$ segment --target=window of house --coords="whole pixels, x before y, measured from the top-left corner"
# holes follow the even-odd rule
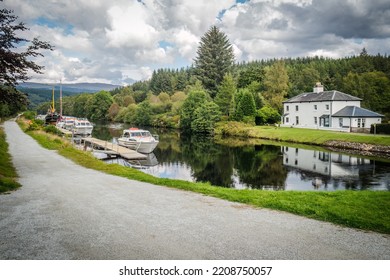
[[[364,117],[362,120],[362,128],[366,127],[365,126],[365,123],[366,119]]]
[[[317,110],[317,105],[314,105],[314,110]]]
[[[296,116],[296,125],[299,125],[299,118],[300,117]]]
[[[286,105],[286,111],[289,111],[289,105]]]
[[[299,112],[299,106],[297,105],[295,107],[297,112],[298,110]]]
[[[318,124],[317,117],[314,117],[314,124],[317,125]]]
[[[359,117],[357,120],[357,127],[360,128],[361,126],[361,120]]]
[[[286,117],[285,119],[285,123],[289,123],[289,117]]]
[[[329,110],[329,104],[326,104],[326,110]]]
[[[339,118],[339,127],[343,127],[343,118]]]

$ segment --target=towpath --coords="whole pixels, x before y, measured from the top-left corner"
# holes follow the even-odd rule
[[[256,209],[247,206],[197,194],[139,182],[109,175],[79,166],[54,152],[42,148],[31,138],[22,132],[14,121],[6,121],[4,125],[10,152],[20,177],[22,188],[10,194],[0,196],[0,259],[390,259],[390,238],[386,235],[350,229],[281,212],[264,209]]]

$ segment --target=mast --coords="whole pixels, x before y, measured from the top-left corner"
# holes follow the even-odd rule
[[[62,118],[62,78],[60,81],[60,118]]]
[[[54,97],[54,87],[53,85],[52,92],[52,100],[51,113],[54,113],[55,112]]]

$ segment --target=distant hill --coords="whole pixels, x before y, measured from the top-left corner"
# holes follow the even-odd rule
[[[54,85],[55,97],[56,101],[59,97],[60,89],[60,84],[46,84],[38,83],[26,82],[18,85],[17,88],[18,90],[27,94],[30,102],[29,108],[35,108],[40,103],[51,101],[52,91]],[[73,84],[62,84],[62,93],[63,97],[75,95],[82,93],[94,93],[103,90],[110,91],[121,86],[117,85],[108,84],[100,83],[75,83]]]

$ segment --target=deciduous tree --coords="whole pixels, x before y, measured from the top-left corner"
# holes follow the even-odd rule
[[[28,80],[28,71],[31,70],[36,73],[41,73],[44,67],[37,64],[29,59],[39,56],[44,56],[40,51],[48,50],[52,50],[53,48],[48,42],[40,41],[37,37],[30,41],[30,40],[18,36],[17,33],[25,31],[29,29],[24,22],[17,23],[18,17],[12,13],[13,11],[6,9],[0,9],[0,83],[10,86],[15,86],[19,82]],[[23,44],[27,46],[24,51],[16,51],[17,48]]]

